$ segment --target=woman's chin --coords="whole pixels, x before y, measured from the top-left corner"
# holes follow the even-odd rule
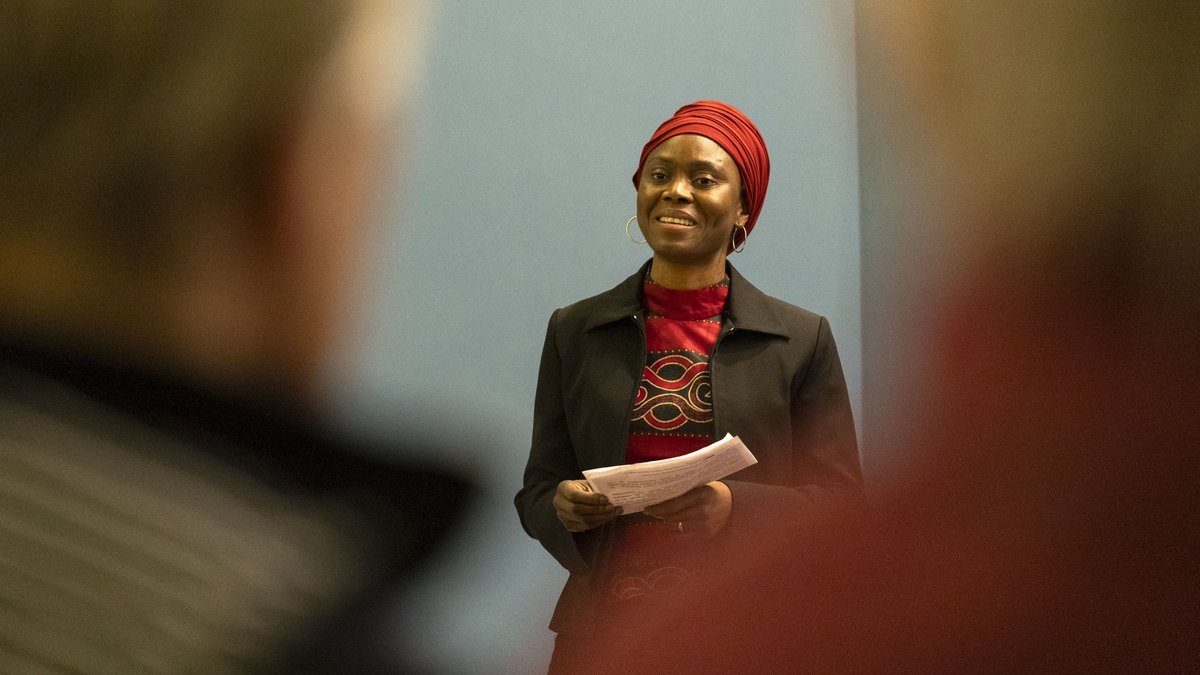
[[[723,259],[723,251],[706,251],[692,245],[680,245],[675,242],[653,242],[651,246],[655,259],[673,265],[695,267],[706,267]]]

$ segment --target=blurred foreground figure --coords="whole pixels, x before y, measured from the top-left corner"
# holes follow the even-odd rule
[[[886,178],[917,193],[892,192],[899,211],[919,203],[924,219],[904,223],[911,261],[892,288],[926,285],[926,307],[908,306],[897,315],[927,318],[910,343],[896,345],[895,406],[917,399],[897,421],[891,440],[910,464],[878,491],[869,510],[810,531],[764,527],[761,550],[739,552],[736,568],[745,574],[607,634],[578,672],[831,672],[864,673],[1193,672],[1200,667],[1200,555],[1200,460],[1200,222],[1200,23],[1194,2],[963,3],[934,1],[911,3],[861,2],[863,54],[890,69],[882,107],[868,110],[875,122],[901,116],[912,137],[890,139],[890,162],[912,173]],[[665,645],[648,638],[664,624],[691,638]],[[698,615],[711,617],[701,626],[679,619]]]
[[[335,440],[311,422],[323,395],[320,385],[351,307],[367,201],[385,133],[393,127],[409,65],[407,3],[329,0],[140,2],[16,0],[0,9],[0,456],[0,672],[350,672],[394,669],[380,621],[396,584],[453,520],[466,484],[447,474],[388,463],[385,455]]]

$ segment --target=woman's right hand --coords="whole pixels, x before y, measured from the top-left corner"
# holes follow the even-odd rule
[[[610,504],[607,496],[592,491],[586,480],[564,480],[558,484],[553,504],[557,516],[567,530],[574,532],[583,532],[605,523],[621,515],[622,509]]]

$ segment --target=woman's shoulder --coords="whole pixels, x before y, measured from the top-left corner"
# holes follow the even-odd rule
[[[819,321],[826,318],[818,312],[799,306],[771,295],[764,294],[765,300],[777,314],[784,316],[792,320],[804,322],[812,322]]]
[[[640,288],[644,272],[637,272],[612,288],[561,307],[553,313],[552,320],[561,327],[583,329],[632,317],[640,308]]]
[[[753,285],[736,271],[731,269],[731,279],[730,308],[735,320],[743,323],[762,324],[765,328],[774,324],[780,330],[789,334],[815,332],[823,322],[828,323],[823,315],[767,294]]]

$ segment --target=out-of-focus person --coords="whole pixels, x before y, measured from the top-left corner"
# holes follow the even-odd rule
[[[1192,672],[1200,667],[1200,635],[1193,626],[1200,603],[1200,464],[1194,455],[1200,443],[1200,155],[1200,13],[1194,3],[1113,1],[967,3],[929,0],[914,3],[860,2],[860,55],[880,71],[867,120],[909,130],[911,136],[888,139],[884,165],[911,170],[907,181],[888,175],[889,183],[919,188],[917,195],[893,193],[897,212],[919,203],[925,222],[905,222],[903,233],[925,250],[896,284],[937,282],[924,307],[906,306],[909,317],[929,318],[918,339],[894,356],[904,359],[890,388],[916,400],[893,430],[910,462],[873,500],[867,513],[800,536],[790,526],[763,528],[759,547],[739,552],[737,574],[597,638],[589,672],[955,673],[966,672]],[[665,647],[651,636],[685,607],[712,617],[685,648]]]
[[[420,27],[408,22],[414,3],[361,0],[224,0],[51,2],[16,0],[0,7],[0,550],[0,672],[349,672],[402,669],[385,633],[390,592],[451,524],[468,488],[463,479],[428,466],[406,466],[386,449],[366,449],[325,430],[321,418],[324,380],[351,313],[379,160],[396,125]]]
[[[549,626],[557,635],[550,670],[563,673],[598,658],[592,650],[598,629],[643,613],[689,588],[701,593],[714,569],[709,559],[723,550],[739,550],[743,535],[755,522],[805,520],[815,512],[857,500],[861,489],[861,472],[849,398],[832,332],[826,318],[761,293],[726,260],[730,253],[744,249],[763,207],[770,171],[768,150],[757,128],[740,110],[719,101],[700,101],[684,106],[660,126],[644,146],[635,171],[636,215],[626,223],[626,235],[635,220],[653,255],[638,271],[613,289],[555,311],[549,321],[538,378],[531,451],[516,504],[524,528],[570,572]],[[727,434],[738,435],[759,461],[755,465],[629,516],[590,488],[580,472],[592,468],[676,457],[698,449]],[[649,634],[656,640],[682,646],[684,633],[665,623]],[[673,616],[674,625],[703,622],[716,617],[684,610]]]

